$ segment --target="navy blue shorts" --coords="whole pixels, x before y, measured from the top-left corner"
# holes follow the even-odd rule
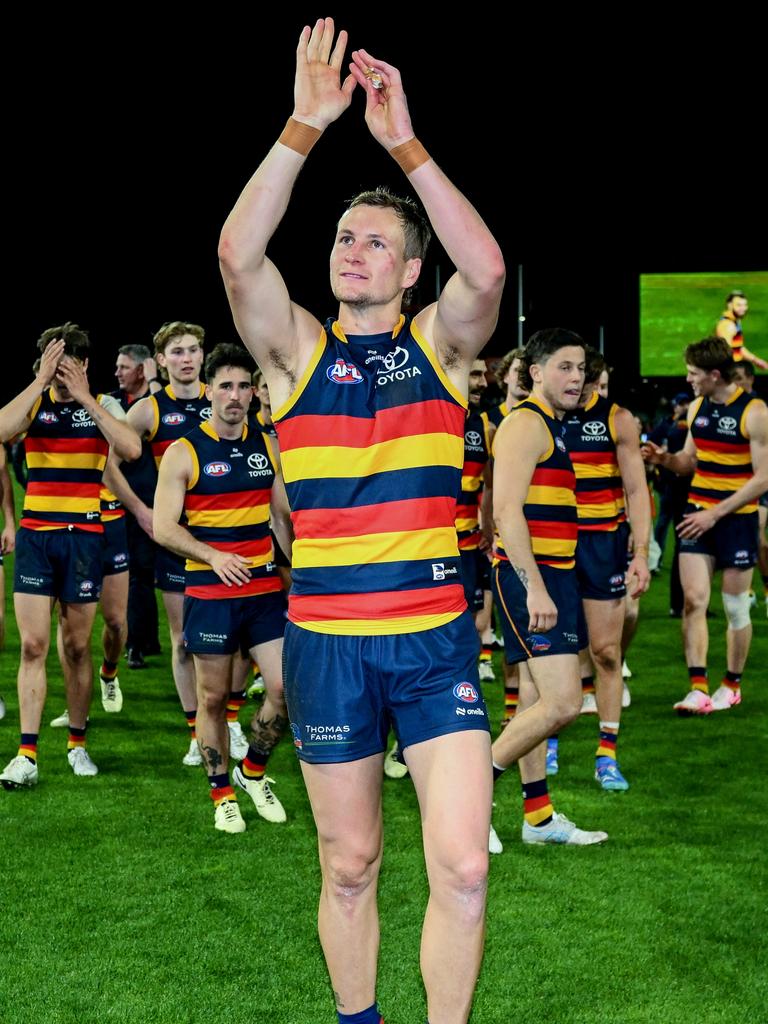
[[[99,600],[102,583],[102,534],[88,531],[63,529],[42,531],[20,528],[17,533],[14,575],[14,592],[47,596],[59,599],[64,604],[90,603]]]
[[[491,590],[490,577],[490,562],[486,554],[478,549],[470,550],[460,550],[460,560],[462,580],[467,604],[470,611],[474,613],[482,610],[484,601],[484,592]]]
[[[558,611],[558,620],[554,629],[546,633],[532,634],[527,630],[530,617],[527,607],[527,591],[509,562],[500,562],[492,571],[493,592],[501,623],[505,646],[505,656],[509,665],[534,658],[563,654],[577,654],[588,642],[577,578],[575,569],[559,569],[544,565],[538,566],[548,593]]]
[[[614,532],[579,530],[576,554],[576,571],[579,589],[582,599],[601,600],[608,600],[625,597],[626,592],[625,576],[628,563],[628,545],[629,529],[626,524],[621,524]]]
[[[102,570],[104,576],[115,575],[129,571],[129,559],[126,524],[124,516],[103,523],[104,528],[102,554]]]
[[[311,763],[333,763],[353,761],[385,751],[390,725],[394,728],[401,749],[439,736],[466,730],[489,730],[488,715],[479,684],[477,661],[479,645],[471,614],[467,610],[455,620],[437,628],[413,633],[377,636],[349,636],[318,633],[287,623],[283,659],[285,691],[294,743],[300,760]]]
[[[185,596],[183,611],[183,643],[188,653],[229,655],[239,650],[245,655],[255,646],[283,637],[286,625],[287,602],[284,592],[280,591],[240,598],[230,598],[210,600]]]
[[[759,534],[758,511],[748,513],[732,513],[717,521],[714,527],[696,538],[681,538],[679,542],[680,554],[704,554],[714,557],[716,569],[732,568],[747,569],[754,567],[757,563]],[[686,507],[686,513],[700,510],[699,506],[689,503]]]
[[[183,593],[186,585],[185,568],[186,560],[182,557],[176,555],[157,544],[155,562],[155,586],[162,592]]]

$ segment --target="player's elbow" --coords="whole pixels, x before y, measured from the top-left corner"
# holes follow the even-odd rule
[[[141,441],[137,434],[133,438],[128,439],[118,447],[116,447],[116,453],[119,459],[125,462],[132,462],[139,459],[142,450]]]
[[[253,249],[239,240],[234,232],[225,225],[220,237],[218,248],[218,256],[221,273],[225,281],[233,286],[241,276],[256,269],[263,258],[263,253],[254,254]]]

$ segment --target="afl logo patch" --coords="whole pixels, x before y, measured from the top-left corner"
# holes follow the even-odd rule
[[[328,367],[327,372],[328,379],[339,384],[354,384],[363,382],[363,377],[359,370],[354,364],[341,359],[337,359],[334,364]]]
[[[231,471],[231,467],[227,462],[217,461],[206,464],[203,471],[207,476],[214,477],[220,477],[227,474]]]
[[[39,413],[38,420],[44,423],[52,424],[59,422],[58,417],[52,412],[47,411]]]
[[[583,424],[583,432],[589,436],[600,436],[606,434],[606,425],[603,421],[589,421]]]
[[[92,591],[94,586],[93,582],[89,580],[83,580],[80,585],[80,589],[81,593],[88,593]]]
[[[709,425],[709,418],[705,416],[699,416],[694,420],[694,425],[698,427],[705,427]]]
[[[560,451],[566,452],[566,446],[561,437],[555,438],[555,443]]]
[[[625,578],[623,574],[617,574],[610,577],[609,584],[612,586],[619,586],[624,584]]]
[[[453,693],[456,698],[467,704],[473,704],[477,703],[479,699],[479,695],[475,687],[469,681],[462,681],[453,688]]]
[[[291,722],[291,731],[295,748],[299,750],[303,748],[303,744],[299,727]]]
[[[162,424],[169,426],[178,426],[186,421],[186,416],[182,413],[170,413],[162,416]]]
[[[541,653],[550,649],[551,643],[546,637],[539,635],[532,635],[527,638],[527,644],[533,653]]]

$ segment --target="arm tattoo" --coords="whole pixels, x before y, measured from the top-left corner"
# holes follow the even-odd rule
[[[251,727],[251,742],[253,746],[259,753],[270,754],[279,741],[288,723],[287,717],[276,713],[273,718],[269,719],[262,718],[260,714],[253,721]]]
[[[214,770],[223,764],[223,759],[221,753],[213,747],[210,747],[203,744],[199,744],[201,752],[205,761],[207,769]]]
[[[528,577],[527,572],[523,569],[517,566],[513,565],[512,567],[516,573],[526,590],[528,589]]]

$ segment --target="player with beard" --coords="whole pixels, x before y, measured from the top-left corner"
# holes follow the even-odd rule
[[[245,422],[252,395],[251,378],[252,360],[239,345],[218,345],[206,360],[206,397],[211,402],[212,416],[166,450],[161,462],[153,517],[155,536],[160,543],[186,560],[183,623],[185,647],[194,659],[198,698],[197,731],[215,810],[215,828],[232,834],[246,830],[228,772],[229,750],[227,711],[234,655],[242,649],[258,660],[266,686],[266,699],[251,723],[253,732],[246,758],[234,771],[234,782],[251,796],[259,814],[270,822],[285,822],[285,811],[271,790],[265,773],[269,757],[287,724],[281,668],[286,603],[270,537],[270,518],[286,549],[290,550],[289,513],[274,446],[261,432],[250,429]]]
[[[684,475],[692,472],[688,509],[677,529],[680,539],[680,573],[684,596],[683,636],[691,690],[673,708],[681,715],[701,715],[732,708],[741,702],[741,678],[745,667],[752,636],[749,589],[758,550],[758,499],[768,488],[768,409],[763,401],[747,394],[733,381],[734,359],[726,341],[714,336],[689,345],[686,350],[687,379],[696,397],[688,409],[688,436],[682,451],[672,455],[650,441],[642,447],[645,460]],[[727,622],[727,667],[721,685],[710,698],[707,668],[708,632],[706,613],[709,605],[713,573],[722,569],[722,596]]]
[[[461,478],[468,370],[496,324],[504,277],[502,253],[480,217],[415,139],[399,71],[362,50],[352,52],[351,74],[340,83],[346,32],[334,43],[334,21],[322,19],[302,33],[298,48],[293,117],[239,199],[222,232],[219,258],[238,330],[267,376],[296,537],[285,649],[285,686],[294,737],[318,830],[323,884],[318,928],[342,1024],[380,1024],[375,992],[379,932],[376,895],[382,840],[381,805],[382,765],[389,725],[392,720],[420,802],[430,894],[421,944],[421,963],[432,1024],[462,1024],[468,1019],[483,946],[491,779],[487,717],[477,680],[477,638],[461,585],[454,515]],[[325,325],[295,303],[264,250],[281,220],[312,144],[346,109],[357,84],[366,91],[366,121],[371,133],[404,168],[456,270],[439,297],[412,319],[400,313],[405,293],[417,283],[430,230],[415,203],[379,190],[357,196],[339,221],[331,255],[331,281],[340,314]]]
[[[521,691],[520,709],[492,745],[495,779],[515,761],[519,762],[524,804],[523,842],[583,845],[601,842],[607,838],[605,832],[586,832],[553,810],[546,779],[546,738],[561,729],[577,716],[582,705],[578,653],[586,639],[580,636],[580,602],[575,565],[578,526],[574,471],[563,436],[565,415],[576,409],[583,389],[585,356],[583,342],[575,333],[557,328],[536,332],[526,345],[521,371],[530,395],[503,420],[494,442],[495,477],[494,518],[499,535],[492,578],[497,606],[501,609],[506,658],[510,663],[526,662],[534,686]],[[501,845],[493,832],[490,839],[501,853]]]
[[[733,290],[726,298],[726,307],[715,325],[715,336],[724,339],[730,347],[733,360],[736,364],[745,359],[750,360],[753,364],[764,370],[768,370],[768,363],[750,351],[744,343],[743,336],[742,321],[748,312],[748,299],[742,290]]]

